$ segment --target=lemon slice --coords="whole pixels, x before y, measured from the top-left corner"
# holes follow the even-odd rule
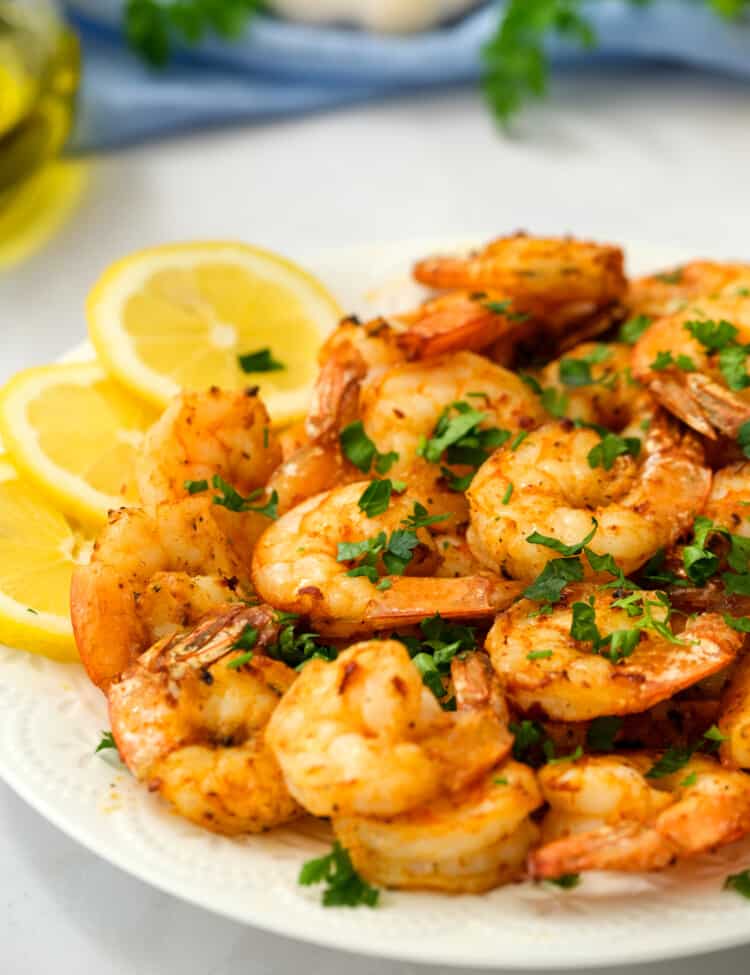
[[[101,361],[122,383],[157,406],[164,406],[180,389],[201,390],[216,385],[227,390],[257,384],[275,423],[289,422],[305,413],[316,371],[316,354],[320,344],[342,315],[335,300],[316,279],[296,265],[275,254],[243,244],[210,242],[165,246],[137,252],[111,266],[95,286],[87,305],[90,337]],[[283,368],[243,371],[237,358],[264,351]]]
[[[105,522],[107,511],[138,499],[133,477],[135,456],[145,431],[157,416],[149,405],[136,399],[109,377],[97,362],[86,362],[31,368],[17,374],[0,393],[0,432],[10,459],[20,471],[58,505],[62,512],[92,529]]]
[[[63,660],[77,660],[68,607],[71,574],[79,552],[86,549],[64,516],[55,510],[41,493],[21,477],[12,465],[0,456],[0,643]]]

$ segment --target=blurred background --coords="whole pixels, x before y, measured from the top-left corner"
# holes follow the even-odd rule
[[[22,367],[53,361],[85,337],[84,300],[105,266],[137,248],[174,241],[210,238],[248,240],[305,262],[322,252],[392,241],[482,239],[521,228],[640,244],[663,265],[696,255],[750,260],[748,180],[750,169],[750,0],[310,0],[0,0],[0,383]],[[414,966],[385,965],[297,946],[203,914],[127,878],[68,841],[0,785],[0,860],[6,868],[6,909],[0,928],[4,972],[38,971],[120,973],[231,972],[253,959],[252,972],[311,970],[390,973],[416,971]],[[746,953],[737,950],[712,962],[721,975],[746,973]],[[680,972],[705,971],[705,960],[681,963]],[[674,975],[677,966],[654,966],[659,975]]]

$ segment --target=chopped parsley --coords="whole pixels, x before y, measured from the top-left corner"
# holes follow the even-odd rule
[[[590,750],[597,752],[609,752],[613,749],[616,738],[623,725],[623,718],[615,716],[606,716],[593,719],[588,727],[586,740],[587,746]]]
[[[606,471],[611,470],[617,457],[624,455],[629,455],[635,458],[639,456],[642,441],[636,437],[622,437],[608,431],[598,443],[589,451],[587,458],[589,466],[593,469],[601,467]]]
[[[697,780],[697,772],[693,771],[680,782],[680,787],[685,788],[691,787],[696,784]]]
[[[553,884],[565,890],[573,889],[580,885],[581,879],[579,874],[564,874],[557,878],[551,879],[548,882]]]
[[[101,738],[95,750],[95,754],[99,753],[106,750],[113,749],[119,753],[115,740],[111,731],[103,731]]]
[[[745,367],[750,346],[740,344],[737,340],[739,330],[728,321],[703,320],[686,322],[684,327],[704,348],[709,355],[718,354],[718,363],[719,369],[729,388],[734,391],[741,391],[750,386],[750,378]]]
[[[682,282],[683,273],[683,269],[678,267],[672,271],[662,273],[655,275],[656,280],[666,284],[678,284]]]
[[[510,321],[521,322],[528,320],[530,315],[525,312],[512,310],[512,303],[509,299],[502,301],[492,301],[484,303],[484,308],[496,314],[502,315]]]
[[[256,646],[259,630],[249,624],[246,624],[237,639],[232,645],[231,649],[251,650]]]
[[[496,448],[502,446],[511,436],[510,431],[494,427],[482,428],[481,424],[487,421],[488,415],[464,401],[455,401],[443,410],[430,437],[422,440],[417,449],[417,454],[430,463],[441,464],[441,472],[446,479],[450,490],[463,491],[468,488],[475,472],[487,459]],[[447,465],[469,466],[472,470],[468,475],[457,476]]]
[[[547,738],[544,728],[536,721],[524,719],[519,723],[510,722],[509,729],[514,736],[514,741],[512,749],[513,757],[518,761],[523,762],[527,760],[528,752]]]
[[[451,662],[458,653],[465,653],[476,649],[477,643],[475,630],[467,626],[449,623],[437,614],[420,622],[421,637],[394,634],[393,638],[402,641],[407,648],[425,684],[440,701],[445,695],[443,677],[449,675]],[[448,709],[446,704],[442,705]]]
[[[650,368],[654,371],[663,371],[671,367],[675,367],[685,372],[691,372],[696,370],[695,364],[692,358],[684,354],[678,354],[675,358],[670,350],[661,350],[657,352],[656,358],[650,364]]]
[[[254,655],[252,650],[247,650],[230,661],[227,665],[228,668],[234,670],[239,670],[248,663],[252,661]]]
[[[583,749],[580,745],[575,748],[574,752],[568,755],[556,757],[554,743],[549,739],[544,743],[543,750],[548,764],[552,765],[570,762],[575,762],[583,756]]]
[[[602,362],[611,357],[611,350],[605,345],[601,344],[594,347],[591,352],[580,358],[563,358],[560,362],[558,369],[559,380],[567,387],[576,388],[593,385],[598,383],[609,387],[616,376],[597,380],[592,375],[591,366]]]
[[[530,651],[527,655],[527,660],[534,661],[546,659],[550,659],[553,655],[554,651],[550,649],[545,650]]]
[[[619,341],[623,342],[629,345],[634,345],[650,326],[653,320],[651,317],[644,315],[638,315],[623,323],[619,330],[618,337]]]
[[[358,506],[367,516],[372,518],[384,513],[388,509],[393,492],[402,492],[406,486],[403,482],[388,479],[380,480],[375,479],[371,482],[365,490],[358,501]]]
[[[702,748],[709,752],[716,751],[718,747],[726,738],[714,724],[704,734],[701,740],[692,745],[668,748],[663,754],[646,773],[646,778],[653,779],[662,778],[676,773],[686,766],[697,751]]]
[[[325,884],[321,903],[326,907],[334,907],[338,906],[355,907],[362,905],[373,908],[377,905],[379,898],[379,891],[365,882],[353,867],[349,854],[336,840],[330,853],[321,857],[307,861],[301,869],[297,883],[303,886]]]
[[[266,654],[274,659],[279,660],[298,670],[302,670],[306,663],[314,659],[322,659],[328,661],[335,660],[337,656],[337,650],[333,647],[319,643],[319,634],[312,632],[296,632],[299,621],[297,614],[276,612],[276,621],[282,625],[276,642],[266,648]]]
[[[276,491],[272,492],[268,501],[262,505],[251,504],[264,494],[264,488],[259,488],[253,491],[247,497],[243,497],[227,482],[220,475],[215,474],[212,479],[212,486],[221,493],[213,498],[213,503],[234,512],[256,512],[275,521],[278,516],[278,495]]]
[[[736,631],[744,633],[750,633],[750,617],[746,616],[734,617],[728,614],[724,614],[723,618],[726,624]]]
[[[193,495],[207,491],[209,487],[209,482],[205,479],[200,480],[186,480],[184,483],[184,489],[191,495]]]
[[[238,363],[243,372],[248,373],[260,373],[286,370],[286,366],[281,362],[273,358],[270,348],[265,347],[256,351],[238,356]]]
[[[365,432],[363,422],[359,420],[348,425],[341,430],[339,437],[343,454],[352,464],[365,474],[369,473],[373,463],[377,474],[385,475],[399,458],[398,453],[393,451],[383,454],[378,451],[374,443]]]
[[[529,432],[525,430],[520,430],[517,434],[513,440],[510,445],[510,450],[515,452],[518,448],[528,436]]]
[[[514,485],[513,482],[509,482],[507,486],[502,499],[501,500],[502,505],[507,505],[510,501],[512,497],[514,489]]]
[[[574,582],[579,582],[583,580],[583,568],[579,558],[563,558],[550,560],[536,579],[523,591],[523,596],[528,599],[548,604],[557,603],[567,585]]]
[[[550,548],[564,556],[571,556],[580,554],[593,538],[598,528],[598,523],[595,518],[592,518],[592,527],[589,533],[579,542],[571,544],[566,544],[553,537],[547,536],[535,531],[531,535],[527,536],[526,541],[531,544],[537,544]]]
[[[716,524],[710,519],[704,516],[697,516],[694,522],[692,543],[683,548],[683,562],[688,578],[697,585],[703,585],[720,571],[722,563],[720,558],[708,548],[711,539],[717,536],[730,544],[726,560],[730,571],[724,572],[721,577],[727,592],[731,594],[750,594],[750,539],[732,533]]]
[[[724,884],[724,889],[731,890],[750,900],[750,870],[741,871],[743,872],[728,876]]]

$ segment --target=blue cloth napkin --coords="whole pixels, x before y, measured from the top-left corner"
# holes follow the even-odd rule
[[[209,38],[194,50],[180,50],[166,71],[151,71],[126,50],[119,29],[124,0],[68,0],[67,9],[83,38],[85,65],[79,122],[71,146],[76,150],[112,147],[186,129],[243,120],[258,120],[308,112],[381,97],[396,92],[473,81],[480,75],[480,48],[496,29],[499,12],[495,3],[485,4],[451,25],[412,36],[377,36],[347,28],[326,28],[286,22],[265,16],[255,17],[242,38],[232,44]],[[589,0],[587,12],[600,38],[596,53],[586,57],[669,60],[750,78],[750,22],[726,23],[708,11],[704,0],[658,0],[644,9],[622,0]],[[548,50],[555,61],[580,60],[583,56],[573,46],[553,39]]]

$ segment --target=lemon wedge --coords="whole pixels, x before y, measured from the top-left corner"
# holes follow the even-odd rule
[[[106,521],[107,510],[138,500],[133,474],[135,457],[145,431],[157,417],[153,408],[136,399],[109,377],[97,362],[84,362],[33,368],[18,372],[0,392],[0,433],[11,462],[69,517],[89,528],[95,528]]]
[[[56,511],[37,489],[19,476],[15,468],[0,455],[0,643],[63,660],[76,660],[77,656],[68,610],[71,573],[80,553],[85,551],[85,546],[63,515]]]
[[[276,424],[293,421],[306,411],[316,370],[316,353],[322,341],[342,315],[336,301],[316,279],[295,264],[271,252],[239,243],[206,242],[169,245],[137,252],[111,266],[94,287],[87,305],[90,338],[102,363],[125,386],[161,408],[181,389],[202,390],[214,385],[228,390],[257,385]]]

